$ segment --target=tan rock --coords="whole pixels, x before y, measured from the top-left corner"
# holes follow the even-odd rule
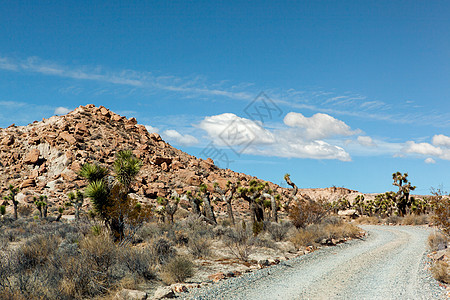
[[[63,139],[64,140],[70,144],[74,144],[76,143],[76,139],[69,133],[65,131],[59,134],[59,138]]]
[[[121,116],[116,114],[112,114],[111,119],[113,121],[118,122],[123,120],[124,118]]]
[[[100,108],[100,113],[104,116],[110,116],[110,114],[109,110],[102,106]]]
[[[72,182],[76,180],[77,178],[77,174],[73,171],[68,169],[62,173],[61,172],[61,177],[62,177],[64,181],[68,182]]]
[[[27,155],[24,159],[23,162],[26,164],[35,164],[37,163],[39,159],[40,153],[39,149],[32,149]]]
[[[75,134],[78,134],[83,136],[89,134],[89,131],[85,123],[77,123],[75,127]]]
[[[171,288],[172,287],[166,286],[163,287],[160,287],[156,290],[154,294],[153,299],[174,298],[175,296],[175,294]]]
[[[2,139],[1,144],[4,145],[9,146],[13,144],[14,142],[14,137],[13,135],[10,135],[6,136]]]
[[[213,282],[217,282],[223,279],[227,278],[227,277],[224,273],[220,272],[219,273],[213,274],[208,276],[208,279],[212,280]]]
[[[125,289],[123,289],[117,293],[115,299],[120,300],[146,300],[148,296],[146,292],[137,290]]]
[[[30,187],[34,187],[36,185],[35,180],[35,179],[30,178],[25,180],[20,184],[19,188],[22,189]]]
[[[138,124],[137,123],[137,122],[136,118],[133,117],[127,120],[127,124],[134,125]]]
[[[150,138],[153,140],[158,142],[162,140],[159,134],[157,133],[150,133]]]

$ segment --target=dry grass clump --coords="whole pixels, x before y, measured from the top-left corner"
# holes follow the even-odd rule
[[[380,220],[378,217],[374,216],[362,216],[360,217],[353,222],[357,224],[362,224],[375,225],[380,224]]]
[[[202,236],[198,235],[191,236],[188,241],[188,249],[191,254],[196,258],[205,258],[211,255],[212,252],[211,247],[211,241],[208,237]]]
[[[359,236],[361,229],[351,224],[342,222],[338,224],[316,224],[308,226],[305,228],[300,228],[296,234],[290,239],[296,247],[317,246],[324,240],[329,240],[333,239],[337,241],[341,240],[345,238],[354,238]]]
[[[432,232],[428,237],[428,244],[431,251],[435,251],[445,249],[449,241],[449,237],[439,232]]]
[[[431,271],[434,278],[439,281],[449,284],[450,282],[450,267],[448,263],[444,261],[440,260],[434,262],[431,268]]]
[[[385,220],[385,223],[389,225],[390,224],[396,225],[401,223],[402,219],[400,216],[396,215],[390,215],[392,216],[388,216]]]
[[[407,225],[423,225],[428,223],[428,219],[426,215],[420,215],[411,214],[404,216],[401,222],[402,224]]]
[[[273,240],[278,242],[286,239],[288,233],[293,227],[292,223],[288,222],[275,223],[273,222],[268,222],[265,227],[266,227],[266,230],[270,235]]]
[[[247,227],[245,222],[242,222],[242,225],[237,225],[234,229],[227,232],[223,237],[224,242],[228,249],[231,254],[238,259],[245,261],[248,261],[249,255],[251,254],[254,244],[255,240],[251,229]]]
[[[194,276],[194,270],[192,261],[185,257],[179,256],[174,257],[163,266],[161,274],[161,277],[164,283],[169,284],[180,282],[184,282],[188,278]]]

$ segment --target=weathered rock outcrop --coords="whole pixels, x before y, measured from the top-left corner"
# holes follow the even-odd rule
[[[4,195],[9,184],[20,186],[22,199],[43,194],[48,196],[50,207],[56,208],[56,206],[67,201],[67,193],[76,189],[82,189],[87,183],[76,175],[85,162],[95,162],[111,167],[117,151],[131,149],[136,156],[142,160],[143,166],[133,187],[134,192],[142,202],[154,203],[157,196],[169,196],[173,189],[180,194],[197,188],[200,184],[205,183],[211,193],[214,193],[213,183],[217,182],[223,189],[228,181],[240,181],[244,184],[254,178],[248,175],[218,168],[210,158],[205,160],[187,154],[165,142],[157,133],[149,133],[144,126],[139,124],[135,118],[128,119],[113,112],[102,106],[98,107],[90,104],[85,106],[81,106],[63,116],[56,116],[24,126],[12,125],[0,131],[0,195]],[[289,194],[288,190],[272,183],[269,183],[271,189],[280,194]],[[234,201],[235,211],[244,210],[247,204],[242,201]],[[216,210],[225,210],[226,203],[217,202]],[[351,190],[337,191],[340,196]]]

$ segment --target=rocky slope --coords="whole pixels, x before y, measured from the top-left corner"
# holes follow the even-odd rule
[[[84,188],[86,181],[76,175],[82,164],[88,162],[96,162],[110,167],[114,160],[116,151],[131,149],[136,156],[142,160],[144,164],[133,188],[135,193],[142,202],[154,202],[157,196],[168,196],[174,189],[179,193],[194,189],[203,182],[213,192],[213,183],[217,182],[223,187],[228,180],[245,183],[254,178],[248,175],[218,168],[211,159],[204,160],[185,153],[162,140],[158,133],[149,133],[144,126],[137,124],[136,118],[127,118],[116,114],[102,106],[97,107],[91,104],[77,108],[65,116],[56,116],[24,126],[12,125],[0,131],[0,195],[5,195],[9,183],[20,187],[19,202],[32,203],[34,196],[47,195],[50,205],[53,209],[67,200],[67,192]],[[334,200],[345,195],[350,196],[359,194],[355,191],[341,188],[299,190],[303,194],[308,194],[314,198],[321,196]],[[272,189],[281,194],[289,194],[289,190],[270,183]],[[245,203],[236,201],[237,210],[245,208]],[[222,210],[222,203],[218,202],[217,210]]]

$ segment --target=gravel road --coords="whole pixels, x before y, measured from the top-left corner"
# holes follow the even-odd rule
[[[446,299],[446,291],[438,285],[427,270],[426,243],[428,235],[432,230],[424,227],[402,226],[384,226],[366,225],[361,227],[369,233],[364,240],[356,240],[333,247],[328,247],[317,251],[282,263],[278,265],[224,281],[186,294],[185,299],[348,299]]]

